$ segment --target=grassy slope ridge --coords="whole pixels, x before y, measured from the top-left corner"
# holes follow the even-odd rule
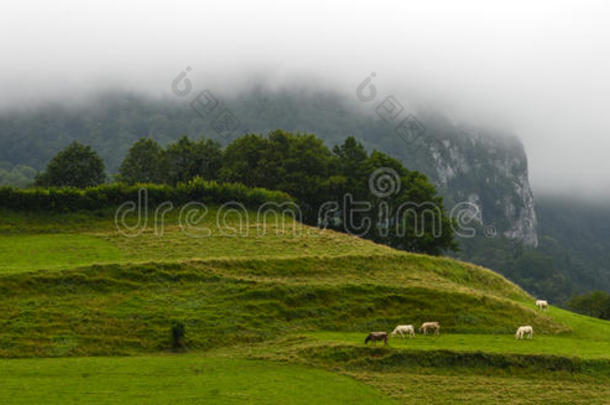
[[[173,319],[184,321],[189,333],[187,344],[193,349],[207,349],[225,344],[264,340],[280,333],[319,330],[353,331],[388,330],[410,314],[410,321],[418,323],[428,319],[439,319],[447,332],[512,333],[515,318],[531,323],[537,330],[549,333],[567,331],[566,327],[520,303],[498,297],[495,291],[489,294],[414,266],[412,271],[404,272],[409,266],[408,255],[371,257],[352,256],[279,259],[218,260],[172,263],[155,263],[128,265],[107,265],[52,272],[42,271],[6,275],[0,278],[0,310],[4,314],[0,329],[0,355],[7,357],[122,354],[157,351],[169,348],[169,328]],[[375,277],[383,272],[385,277]]]
[[[212,237],[192,238],[183,233],[171,215],[161,236],[149,227],[137,238],[124,238],[116,232],[109,212],[46,215],[2,212],[0,228],[0,357],[55,357],[99,355],[135,355],[133,364],[123,363],[116,373],[132,374],[137,362],[156,362],[154,354],[170,350],[170,322],[180,319],[186,326],[189,351],[208,354],[184,356],[183,365],[209,362],[226,371],[246,358],[257,358],[264,370],[268,361],[298,363],[288,367],[286,373],[314,373],[302,380],[302,389],[309,390],[316,378],[325,378],[322,370],[304,372],[290,367],[312,367],[346,374],[379,389],[390,397],[406,401],[409,393],[398,387],[413,385],[415,380],[431,381],[430,372],[448,380],[460,379],[452,369],[470,370],[464,375],[487,376],[489,385],[512,386],[509,397],[477,394],[466,376],[461,380],[468,392],[443,391],[452,398],[464,395],[475,400],[502,400],[536,388],[516,382],[506,370],[518,370],[515,374],[550,370],[565,381],[564,387],[610,394],[599,387],[607,383],[610,354],[610,324],[553,308],[547,313],[536,312],[532,297],[494,272],[456,260],[404,253],[347,235],[305,227],[295,235],[290,227],[269,224],[261,233],[259,224],[248,225],[242,237],[228,234],[240,221],[229,216],[223,226],[217,226],[213,209],[202,224],[210,229]],[[365,333],[371,330],[390,330],[398,323],[417,323],[438,319],[442,325],[442,336],[407,340],[391,339],[389,347],[366,348],[361,344]],[[70,366],[70,359],[44,360],[0,360],[0,374],[38,379],[36,371],[30,373],[31,362],[41,361],[39,371],[58,379]],[[203,391],[224,402],[261,398],[260,389],[251,385],[236,393],[225,386]],[[286,401],[284,386],[296,383],[269,364],[269,378],[275,382],[275,402]],[[373,401],[380,393],[360,387],[345,388],[350,384],[340,379],[329,383],[329,399],[342,402],[333,390],[352,389]],[[512,334],[517,325],[531,323],[537,334],[532,342],[516,342]],[[100,390],[110,389],[107,382],[120,377],[101,371],[89,380]],[[203,390],[195,372],[186,371],[184,383],[189,394]],[[88,375],[67,372],[68,385],[78,392],[80,384],[87,384]],[[179,366],[177,360],[159,360],[159,379]],[[18,391],[21,384],[14,378],[0,393],[0,397]],[[566,393],[557,387],[556,396],[540,391],[540,396],[555,401]],[[81,363],[96,368],[107,360],[83,359]],[[115,401],[129,400],[134,393],[125,386],[124,396],[119,395]],[[235,380],[224,371],[221,379],[234,388]],[[136,385],[137,395],[151,396]],[[429,395],[428,388],[420,387],[422,396]],[[184,395],[185,402],[195,394]],[[145,375],[137,383],[145,384]]]

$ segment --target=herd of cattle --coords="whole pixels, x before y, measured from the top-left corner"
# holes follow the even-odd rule
[[[406,335],[410,337],[415,337],[415,329],[413,325],[397,325],[391,333],[392,338],[398,335],[402,338]],[[436,335],[440,334],[440,322],[423,322],[419,329],[420,333],[427,335],[430,330]],[[532,339],[533,335],[533,327],[528,325],[518,327],[515,335],[515,339],[522,339],[525,337],[528,339]],[[387,332],[371,332],[366,338],[364,342],[366,345],[369,341],[373,342],[382,341],[387,345],[388,337]],[[547,310],[549,306],[547,300],[536,300],[536,306],[540,311]]]

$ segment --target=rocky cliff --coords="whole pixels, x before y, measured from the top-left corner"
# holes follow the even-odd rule
[[[438,187],[440,192],[445,196],[449,208],[465,202],[477,206],[476,218],[488,236],[503,235],[507,238],[520,241],[526,245],[535,247],[538,243],[536,214],[533,194],[529,185],[527,159],[523,146],[517,137],[454,124],[448,120],[437,116],[423,116],[421,121],[425,129],[424,135],[413,144],[407,141],[398,154],[410,166],[427,174]]]
[[[363,112],[360,105],[356,107],[337,94],[326,92],[290,92],[270,93],[259,90],[244,94],[229,101],[237,115],[249,130],[263,131],[278,128],[316,133],[331,144],[341,142],[349,135],[353,135],[371,149],[377,149],[389,154],[402,161],[408,168],[418,170],[430,177],[445,198],[446,208],[463,207],[465,201],[470,204],[483,231],[487,237],[501,235],[534,247],[538,245],[537,226],[534,198],[529,184],[527,158],[523,145],[516,136],[457,124],[437,113],[400,114],[397,119],[390,121],[382,104],[371,103],[371,108]],[[402,121],[407,124],[406,130],[397,129]]]

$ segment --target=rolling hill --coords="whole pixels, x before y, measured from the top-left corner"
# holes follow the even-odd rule
[[[122,91],[107,91],[76,105],[47,104],[31,109],[0,112],[0,184],[24,186],[31,183],[37,170],[42,170],[54,155],[75,140],[92,146],[103,158],[110,175],[114,175],[131,145],[141,137],[150,137],[165,146],[185,134],[194,139],[204,136],[225,145],[245,132],[265,133],[278,128],[294,132],[314,133],[330,146],[341,144],[349,136],[353,136],[369,150],[377,149],[399,160],[409,169],[423,172],[437,188],[448,211],[464,204],[477,207],[472,225],[477,229],[475,238],[457,238],[462,250],[456,258],[492,268],[532,293],[563,304],[571,295],[595,288],[610,289],[608,270],[603,259],[603,246],[598,248],[601,233],[607,233],[597,225],[585,229],[567,219],[566,213],[575,211],[567,204],[547,203],[547,198],[535,201],[529,184],[527,155],[518,138],[497,129],[485,129],[457,123],[432,110],[411,111],[426,130],[419,136],[406,136],[395,131],[395,125],[375,112],[384,97],[364,106],[352,95],[346,96],[336,90],[313,87],[271,90],[259,85],[232,95],[216,94],[235,117],[240,125],[232,131],[220,131],[214,126],[215,114],[201,115],[194,111],[188,101],[170,98],[158,99]],[[573,244],[562,236],[579,233],[584,243]],[[606,224],[608,215],[598,215],[596,224]],[[588,215],[589,207],[583,206],[582,211]],[[408,115],[406,109],[397,121]]]
[[[347,235],[296,224],[287,218],[266,224],[256,223],[252,211],[247,223],[234,212],[218,223],[213,207],[197,227],[208,229],[204,236],[187,235],[177,215],[168,215],[161,232],[151,224],[137,237],[124,237],[116,230],[113,210],[58,213],[2,210],[0,217],[0,314],[0,402],[105,403],[137,402],[154,403],[258,402],[279,403],[366,403],[447,400],[480,403],[503,400],[513,402],[537,400],[558,403],[603,403],[610,395],[610,323],[574,314],[554,307],[547,313],[536,312],[531,296],[493,271],[453,259],[406,253]],[[388,345],[364,346],[363,339],[370,330],[390,330],[399,323],[417,324],[429,320],[441,321],[441,335],[409,339],[391,338]],[[177,322],[185,326],[185,348],[177,353],[172,349],[171,327]],[[536,332],[532,341],[515,341],[513,334],[517,326],[530,323]]]

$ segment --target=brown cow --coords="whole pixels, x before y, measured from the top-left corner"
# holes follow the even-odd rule
[[[371,332],[366,338],[364,342],[366,344],[370,341],[374,342],[378,341],[383,340],[386,345],[387,343],[388,337],[386,332]]]

